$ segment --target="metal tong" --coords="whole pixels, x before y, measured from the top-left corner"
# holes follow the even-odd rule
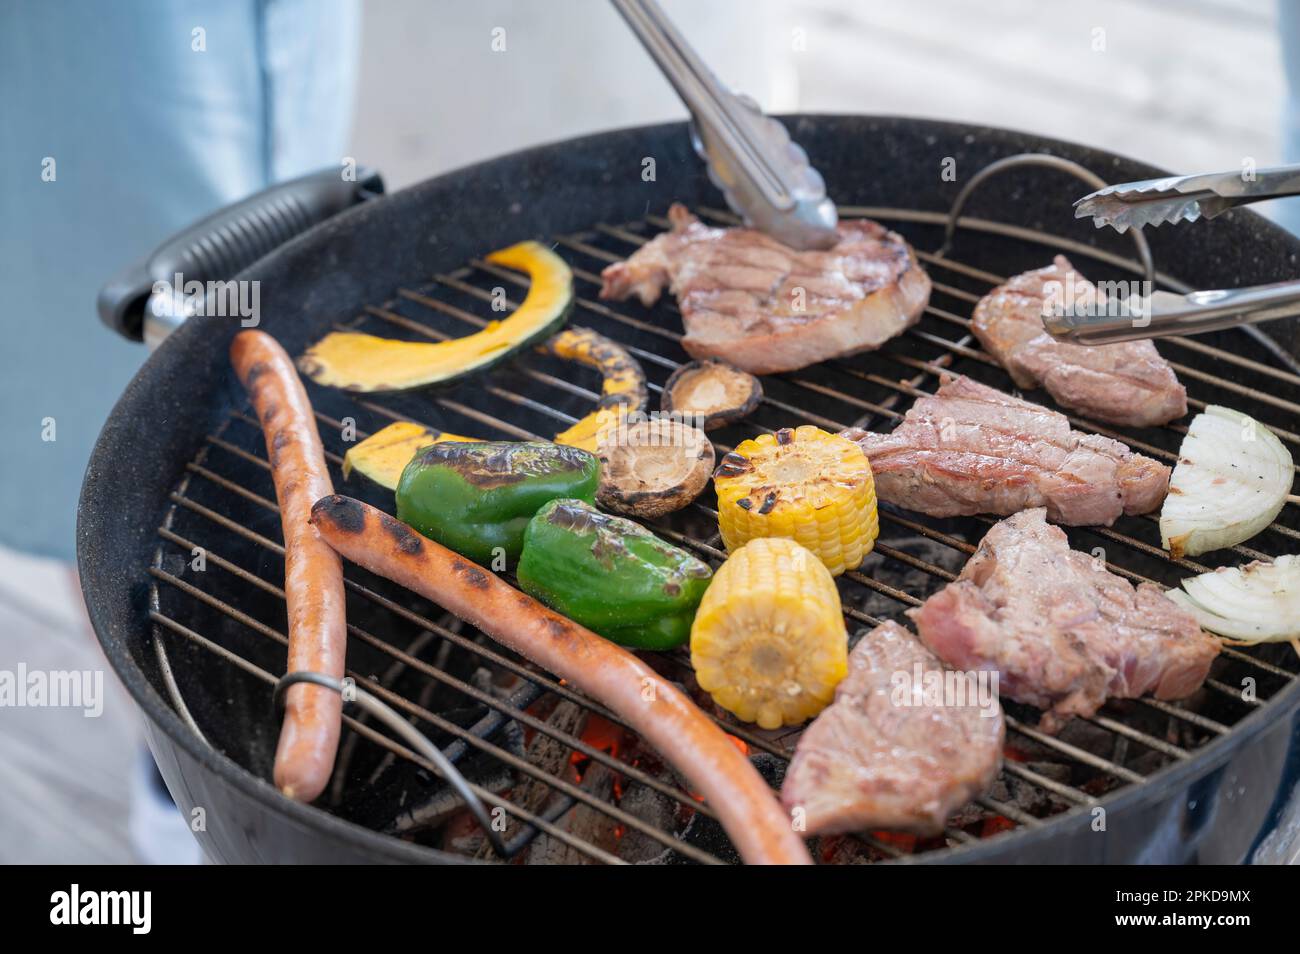
[[[1102,344],[1145,338],[1188,335],[1300,315],[1300,282],[1287,282],[1236,289],[1200,290],[1183,295],[1147,289],[1146,294],[1123,301],[1092,301],[1085,307],[1062,310],[1043,318],[1045,329],[1055,337],[1083,344]],[[1123,234],[1127,229],[1212,218],[1231,208],[1277,197],[1300,195],[1300,164],[1260,170],[1248,176],[1240,171],[1152,179],[1107,186],[1075,202],[1076,218],[1092,217],[1097,228],[1109,225]]]
[[[1075,202],[1076,218],[1092,217],[1097,228],[1108,225],[1123,233],[1130,227],[1158,226],[1167,222],[1190,221],[1214,217],[1230,208],[1278,197],[1300,195],[1300,164],[1263,169],[1248,174],[1241,171],[1170,177],[1117,184],[1105,187]]]
[[[836,207],[826,195],[824,180],[809,163],[805,151],[791,140],[785,126],[765,116],[751,98],[733,94],[720,83],[653,0],[611,0],[681,98],[693,117],[692,140],[695,150],[706,163],[711,181],[722,191],[730,208],[751,226],[796,249],[828,248],[838,242]]]

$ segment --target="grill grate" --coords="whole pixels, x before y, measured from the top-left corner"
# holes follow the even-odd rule
[[[409,718],[459,765],[484,803],[510,820],[506,846],[515,859],[537,851],[540,837],[570,860],[626,864],[623,846],[633,838],[659,862],[719,863],[737,860],[714,815],[628,734],[614,747],[554,717],[562,705],[619,728],[613,714],[507,653],[433,606],[349,564],[349,675]],[[153,646],[163,681],[178,712],[196,734],[265,777],[277,728],[268,703],[286,646],[278,511],[257,421],[236,409],[198,450],[171,496],[150,575]],[[1093,808],[1106,795],[1196,753],[1296,677],[1297,661],[1286,646],[1244,650],[1225,648],[1202,692],[1185,703],[1117,701],[1052,738],[1032,728],[1033,710],[1007,704],[1008,755],[997,786],[954,818],[941,838],[920,840],[879,833],[818,840],[821,860],[879,860],[956,847],[1011,828],[1033,828],[1057,813]],[[942,369],[965,373],[1006,390],[1013,385],[973,340],[965,313],[1001,276],[956,259],[918,252],[934,280],[933,298],[921,322],[877,352],[765,379],[764,403],[752,418],[711,435],[720,455],[754,432],[807,421],[835,431],[856,424],[888,429]],[[341,481],[343,432],[351,424],[358,440],[394,420],[410,420],[484,438],[543,439],[568,426],[596,402],[595,373],[531,354],[482,381],[433,394],[360,399],[309,385],[337,486],[392,510],[384,492]],[[327,808],[364,824],[436,846],[487,855],[468,832],[455,833],[458,815],[432,765],[364,721],[349,717]],[[881,506],[881,537],[869,564],[839,580],[851,633],[892,618],[953,578],[993,518],[938,520]],[[644,364],[654,406],[663,381],[683,360],[675,304],[662,301],[652,316],[636,305],[607,305],[594,299],[602,266],[623,258],[668,222],[651,217],[555,239],[578,280],[577,321],[620,341]],[[1293,446],[1300,437],[1276,425],[1300,413],[1300,376],[1268,364],[1269,353],[1242,330],[1203,340],[1171,339],[1161,350],[1194,363],[1175,363],[1195,411],[1210,401],[1232,404],[1260,418]],[[479,259],[340,324],[392,337],[443,340],[484,326],[495,286],[522,294],[528,280]],[[1172,558],[1159,547],[1155,517],[1122,518],[1113,528],[1068,528],[1074,547],[1101,550],[1109,568],[1132,580],[1169,584],[1209,566]],[[963,217],[958,236],[1013,243],[1028,269],[1057,249],[1090,261],[1090,268],[1140,272],[1129,259],[1039,232]],[[716,566],[724,554],[707,495],[654,529]],[[799,730],[766,732],[719,718],[776,786]],[[1172,463],[1185,426],[1144,429],[1138,438],[1070,415],[1072,426],[1121,440],[1144,453]],[[1266,558],[1294,548],[1300,533],[1295,499],[1271,528],[1221,561]],[[869,216],[918,234],[943,225],[943,215],[895,209],[845,208],[843,217]],[[216,694],[192,673],[208,653],[249,675]],[[665,673],[690,686],[689,655],[681,650],[659,660]],[[240,702],[268,716],[260,727],[229,716]],[[1242,697],[1243,676],[1258,684],[1257,697]],[[730,225],[732,216],[704,208],[702,215]],[[615,785],[594,785],[598,766]]]

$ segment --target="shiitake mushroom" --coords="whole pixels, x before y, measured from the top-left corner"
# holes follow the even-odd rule
[[[661,401],[661,410],[679,415],[693,415],[702,419],[704,428],[711,430],[740,420],[754,411],[762,397],[762,387],[757,377],[716,358],[689,362],[679,367],[664,384]]]
[[[642,518],[653,518],[681,509],[695,499],[707,485],[715,463],[714,448],[702,430],[671,419],[655,418],[609,428],[602,432],[597,451],[600,462],[600,481],[597,492],[597,503],[606,510]]]

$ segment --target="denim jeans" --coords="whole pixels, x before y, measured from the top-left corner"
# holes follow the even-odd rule
[[[73,555],[75,506],[89,450],[108,412],[145,355],[143,347],[120,340],[96,319],[95,294],[104,280],[198,217],[281,179],[340,162],[346,152],[359,41],[359,10],[355,0],[35,0],[0,5],[0,301],[5,309],[0,357],[0,544],[65,560]]]

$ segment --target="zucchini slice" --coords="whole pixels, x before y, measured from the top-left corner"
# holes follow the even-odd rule
[[[361,393],[402,391],[444,383],[482,370],[554,333],[567,320],[574,301],[572,271],[554,251],[535,241],[525,241],[485,256],[488,262],[526,272],[532,281],[524,301],[513,313],[473,334],[442,342],[412,342],[350,332],[333,332],[309,348],[299,360],[300,371],[315,383]]]
[[[459,436],[414,423],[402,421],[391,424],[348,450],[344,457],[342,470],[345,481],[355,471],[384,487],[395,491],[405,466],[421,448],[441,442],[473,442],[475,438]]]
[[[648,392],[645,374],[639,363],[623,346],[585,327],[571,327],[554,336],[537,348],[539,352],[579,363],[599,370],[603,376],[602,393],[596,409],[556,436],[555,442],[595,452],[601,432],[610,426],[617,425],[629,413],[644,411],[648,400]]]

